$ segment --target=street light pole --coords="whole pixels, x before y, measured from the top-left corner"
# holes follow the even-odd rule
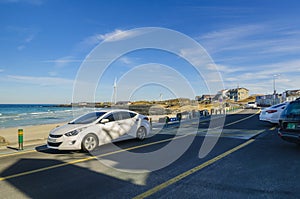
[[[281,75],[279,74],[274,74],[273,77],[273,87],[274,93],[273,93],[275,96],[276,92],[275,81],[276,77],[279,77]]]
[[[275,79],[276,75],[273,75],[273,92],[274,90],[273,94],[275,95],[276,94],[275,85]]]
[[[275,81],[276,77],[280,76],[280,74],[274,74],[273,77],[273,91],[274,89],[273,98],[273,105],[276,104],[276,92]]]

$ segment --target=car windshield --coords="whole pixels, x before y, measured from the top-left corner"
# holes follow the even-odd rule
[[[289,103],[291,104],[287,107],[286,112],[287,115],[300,115],[300,103]]]
[[[89,113],[78,118],[71,122],[68,123],[70,124],[86,124],[91,123],[93,122],[106,113],[107,112],[91,112],[93,113]]]

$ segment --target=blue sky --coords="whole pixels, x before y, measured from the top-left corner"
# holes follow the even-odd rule
[[[276,78],[276,90],[280,92],[291,89],[299,89],[300,76],[300,2],[295,0],[285,1],[264,0],[200,1],[103,1],[92,0],[86,1],[43,0],[0,0],[0,50],[1,54],[0,65],[0,103],[72,103],[73,85],[80,67],[83,61],[93,48],[115,33],[123,33],[134,28],[149,27],[161,27],[171,29],[182,33],[194,39],[203,46],[216,64],[224,83],[224,88],[247,87],[251,94],[265,94],[273,92],[273,76],[279,74]],[[119,58],[105,73],[99,82],[95,97],[95,101],[111,101],[112,95],[112,89],[115,78],[121,79],[124,74],[135,67],[147,63],[159,63],[172,67],[189,80],[197,96],[208,92],[203,77],[196,75],[185,61],[169,53],[150,49],[139,52],[131,52]],[[194,98],[186,95],[182,91],[182,96],[175,96],[170,89],[157,85],[153,86],[137,87],[130,99],[135,100],[144,99],[157,101],[163,93],[163,98],[182,97]]]

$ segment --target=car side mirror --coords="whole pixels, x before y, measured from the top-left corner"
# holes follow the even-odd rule
[[[99,122],[102,124],[108,123],[109,121],[109,119],[103,119]]]

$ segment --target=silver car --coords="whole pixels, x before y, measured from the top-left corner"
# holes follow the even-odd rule
[[[148,117],[129,110],[120,110],[104,109],[99,111],[89,113],[79,117],[68,123],[62,126],[56,128],[51,131],[48,138],[47,144],[48,148],[56,149],[61,150],[77,150],[92,151],[98,146],[108,143],[128,139],[137,138],[141,140],[145,139],[150,132],[150,125]]]
[[[279,123],[279,119],[280,115],[285,108],[287,106],[288,102],[283,102],[285,103],[279,103],[281,104],[274,105],[265,109],[261,110],[261,112],[259,116],[259,119],[262,121],[266,121],[274,124],[278,124]]]

